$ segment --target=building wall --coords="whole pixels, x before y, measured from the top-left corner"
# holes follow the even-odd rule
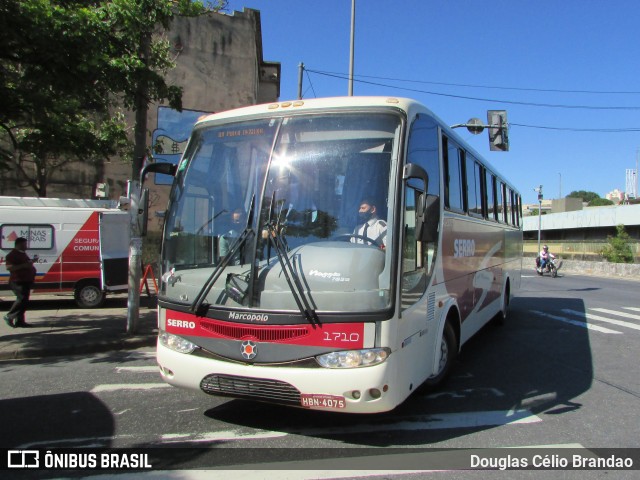
[[[280,63],[263,61],[260,12],[251,8],[233,14],[213,13],[197,17],[176,17],[169,31],[164,34],[169,41],[175,58],[176,66],[167,76],[168,83],[180,85],[183,89],[183,109],[205,112],[217,112],[233,108],[278,100],[280,89]],[[126,193],[127,179],[132,176],[130,160],[114,158],[107,161],[101,160],[71,163],[55,172],[48,186],[48,197],[77,198],[94,198],[97,183],[108,183],[108,198],[115,199]],[[14,171],[0,172],[0,195],[23,196],[35,196],[31,188],[18,186]],[[168,186],[155,186],[151,178],[152,197],[152,209],[161,210],[166,203],[168,195]],[[158,127],[158,113],[160,105],[150,105],[148,117],[148,146],[151,147],[152,134]],[[152,211],[150,228],[158,228],[161,222],[154,220]],[[133,114],[129,114],[126,119],[130,125],[134,125]]]

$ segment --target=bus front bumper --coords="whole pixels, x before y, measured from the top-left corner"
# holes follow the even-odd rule
[[[336,369],[324,368],[301,368],[264,366],[226,362],[194,355],[179,353],[157,342],[157,360],[163,380],[174,386],[194,390],[199,390],[209,394],[289,405],[303,408],[348,413],[377,413],[391,410],[409,393],[402,395],[390,379],[396,378],[394,355],[390,355],[383,363],[369,367]]]

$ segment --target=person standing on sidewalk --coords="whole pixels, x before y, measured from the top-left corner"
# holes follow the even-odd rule
[[[33,262],[26,253],[27,245],[27,238],[20,237],[15,240],[14,249],[7,255],[5,260],[7,269],[10,273],[9,285],[16,296],[16,299],[9,311],[4,317],[4,319],[8,325],[14,328],[19,327],[29,327],[25,320],[25,315],[28,305],[31,289],[35,280],[36,272]]]

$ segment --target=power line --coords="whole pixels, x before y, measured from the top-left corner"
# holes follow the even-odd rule
[[[357,79],[353,80],[365,84],[414,92],[430,95],[476,101],[489,102],[516,105],[537,107],[571,109],[600,110],[625,110],[629,111],[636,110],[640,110],[640,106],[601,106],[579,105],[557,104],[528,102],[467,96],[442,93],[381,83]],[[348,80],[348,77],[340,74],[333,74],[304,68],[306,72],[346,80]]]
[[[550,130],[561,131],[584,132],[599,133],[623,133],[640,132],[640,127],[616,128],[586,128],[564,127],[543,126],[537,125],[531,125],[509,122],[509,127],[513,126],[527,128]]]
[[[459,87],[504,90],[537,92],[556,93],[571,93],[594,94],[640,94],[640,91],[608,91],[586,90],[553,89],[531,88],[520,87],[498,86],[469,84],[457,83],[452,83],[398,78],[367,75],[354,75],[354,78],[358,77],[412,83]],[[339,72],[313,71],[313,73],[332,75],[346,75]]]
[[[311,88],[314,95],[314,98],[317,98],[317,96],[307,69],[304,66],[302,67],[305,72]],[[306,91],[305,92],[306,94]]]

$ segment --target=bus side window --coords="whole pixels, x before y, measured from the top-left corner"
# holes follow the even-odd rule
[[[487,170],[486,172],[487,208],[487,219],[492,220],[496,220],[497,218],[496,198],[495,177],[491,172]]]
[[[439,202],[430,206],[428,215],[438,217],[428,219],[432,222],[438,223],[440,214],[440,180],[439,136],[437,123],[429,116],[420,113],[412,124],[408,142],[406,163],[419,165],[428,174],[428,185],[416,178],[409,179],[405,184],[403,221],[402,276],[402,291],[401,306],[404,310],[419,301],[425,291],[429,277],[433,271],[437,245],[435,241],[423,242],[417,240],[415,228],[416,213],[415,209],[420,197],[426,194],[429,202]],[[443,146],[446,145],[447,139],[442,137]],[[445,192],[448,187],[445,181]]]

